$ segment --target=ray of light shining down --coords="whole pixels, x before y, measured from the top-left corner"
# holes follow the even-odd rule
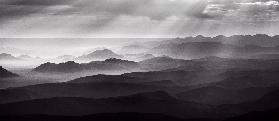
[[[73,38],[72,40],[78,40],[74,38],[169,38],[201,35],[210,36],[224,35],[228,36],[236,34],[263,34],[274,35],[278,34],[279,2],[274,0],[105,0],[101,1],[97,0],[81,0],[77,1],[71,0],[44,1],[24,0],[0,0],[0,38],[57,38],[63,40],[63,38]],[[114,49],[118,47],[111,45],[102,43],[100,39],[95,39],[94,46],[85,46],[68,51],[62,49],[62,45],[56,48],[63,54],[69,54],[80,55],[83,51],[100,46]],[[24,42],[15,42],[3,40],[2,48],[13,48],[10,46],[18,45],[18,50],[27,50],[22,53],[30,53],[31,50],[38,50],[38,48],[31,46],[26,46]],[[52,53],[41,52],[48,56]],[[40,55],[39,51],[34,55]],[[15,45],[8,45],[9,42]],[[43,42],[36,42],[47,44]]]
[[[63,38],[80,37],[94,37],[98,38],[103,37],[109,38],[118,37],[168,37],[185,36],[195,34],[201,34],[209,36],[214,36],[220,34],[228,35],[239,34],[254,34],[258,33],[273,34],[278,34],[275,30],[278,25],[278,1],[266,0],[262,1],[256,0],[172,0],[132,0],[106,0],[102,1],[92,0],[81,0],[77,1],[67,0],[62,0],[46,2],[36,2],[29,0],[24,0],[24,2],[1,0],[0,25],[0,37],[26,37],[55,38],[59,37]],[[213,31],[207,31],[214,26]]]

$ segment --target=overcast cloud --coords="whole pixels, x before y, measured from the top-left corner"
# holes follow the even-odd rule
[[[0,37],[170,37],[194,35],[201,34],[211,36],[222,34],[228,35],[235,34],[252,34],[261,33],[273,35],[279,33],[276,29],[279,27],[279,4],[278,0],[0,0]]]

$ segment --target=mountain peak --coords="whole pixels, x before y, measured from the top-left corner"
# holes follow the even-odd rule
[[[9,70],[4,69],[1,65],[0,67],[0,78],[6,78],[13,77],[17,77],[18,75],[8,71]]]
[[[73,61],[67,61],[69,62],[61,63],[57,64],[48,62],[43,64],[42,64],[34,69],[32,70],[39,72],[74,72],[80,69],[80,64],[77,63]]]
[[[100,60],[105,60],[111,58],[122,58],[124,57],[115,53],[111,50],[107,49],[103,49],[101,50],[97,50],[87,55],[84,55],[77,58],[77,60],[85,60],[89,61]]]
[[[115,58],[108,58],[110,59],[106,59],[105,62],[113,63],[124,62],[128,62],[128,60],[124,60]]]
[[[106,51],[113,52],[111,50],[107,49],[102,49],[100,50],[95,50],[98,51]]]
[[[97,50],[91,53],[115,53],[111,50],[107,49],[100,49],[102,50]]]
[[[111,50],[107,49],[102,49],[104,50],[97,50],[89,54],[89,56],[91,56],[96,57],[94,56],[98,57],[107,56],[113,56],[110,58],[113,58],[117,56],[121,56],[115,53]]]

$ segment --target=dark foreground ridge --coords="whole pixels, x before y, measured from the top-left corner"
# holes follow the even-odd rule
[[[223,120],[213,119],[184,119],[160,114],[144,113],[129,112],[115,113],[110,113],[98,114],[82,116],[67,116],[47,115],[32,115],[12,116],[13,115],[7,116],[0,116],[0,120],[3,121],[278,121],[279,119],[279,109],[275,109],[277,110],[273,110],[258,112],[253,112],[243,115]]]
[[[214,120],[204,119],[187,119],[189,120],[173,117],[169,116],[160,114],[156,114],[140,113],[128,112],[125,112],[121,113],[113,113],[99,114],[83,116],[64,116],[38,115],[34,115],[14,116],[0,116],[0,120],[3,121],[212,121]]]

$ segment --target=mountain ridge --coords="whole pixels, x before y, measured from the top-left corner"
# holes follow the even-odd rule
[[[111,50],[107,49],[102,49],[104,50],[97,50],[93,52],[86,55],[83,55],[76,58],[73,60],[82,61],[87,61],[91,62],[89,61],[100,60],[105,60],[111,58],[116,58],[120,59],[124,57],[123,56],[115,53]]]
[[[0,78],[7,78],[18,77],[19,75],[13,73],[5,69],[1,66],[0,67]]]

